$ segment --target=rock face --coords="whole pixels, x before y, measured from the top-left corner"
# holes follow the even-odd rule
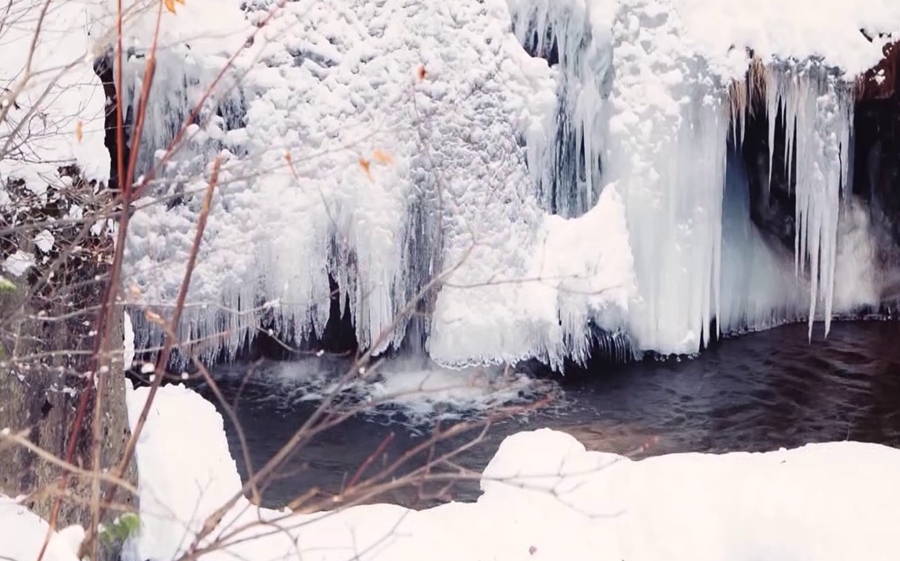
[[[900,245],[900,95],[897,91],[895,81],[900,69],[900,43],[895,43],[885,48],[886,56],[880,65],[867,74],[860,88],[860,96],[855,113],[855,143],[853,192],[865,202],[868,209],[870,222],[875,225],[879,238],[878,248],[880,264],[890,277],[897,277],[900,270],[900,257],[896,248]],[[900,291],[890,286],[897,284],[897,278],[887,280],[883,299],[888,302],[900,300]]]
[[[111,263],[112,244],[105,227],[89,230],[79,224],[47,228],[47,234],[37,234],[30,228],[2,239],[0,257],[19,251],[35,256],[35,265],[19,276],[7,275],[17,286],[0,291],[0,426],[18,434],[54,457],[66,458],[82,392],[91,391],[70,463],[89,470],[93,463],[93,418],[97,396],[101,397],[100,466],[109,469],[118,463],[130,434],[125,406],[125,386],[122,363],[123,317],[120,310],[113,311],[108,357],[109,371],[95,391],[93,382],[85,373],[92,369],[96,321]],[[11,496],[28,495],[26,505],[45,518],[50,517],[62,470],[37,454],[22,447],[0,444],[0,492]],[[73,180],[69,187],[48,189],[46,199],[38,202],[18,185],[6,185],[13,201],[0,210],[0,223],[28,225],[66,216],[74,194],[95,194],[95,201],[104,200],[101,187],[80,183],[75,169],[59,170]],[[91,480],[71,474],[57,523],[89,525]],[[133,499],[120,492],[116,501],[128,503]],[[133,470],[128,477],[135,480]]]

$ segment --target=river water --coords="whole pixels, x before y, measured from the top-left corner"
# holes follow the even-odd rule
[[[481,471],[506,435],[522,430],[549,427],[570,432],[590,448],[625,454],[635,457],[674,452],[764,451],[807,443],[850,439],[900,447],[900,322],[838,322],[827,339],[808,340],[806,325],[792,325],[722,341],[695,359],[644,362],[604,369],[573,381],[561,381],[561,398],[545,409],[497,423],[478,443],[455,459],[461,466]],[[265,489],[264,504],[278,508],[313,486],[329,493],[338,493],[369,455],[387,440],[378,458],[382,465],[425,440],[432,427],[426,424],[410,426],[402,417],[370,414],[357,416],[318,436],[283,465],[279,476]],[[235,412],[243,428],[250,460],[256,468],[269,460],[316,408],[317,403],[309,398],[309,387],[263,369],[252,377],[233,376],[241,365],[216,379],[227,402],[239,398]],[[241,475],[246,478],[247,468],[235,426],[226,420],[226,432]],[[449,495],[456,500],[472,500],[478,496],[478,482],[471,481],[456,485]],[[397,492],[380,500],[416,506],[435,503],[415,494]],[[470,441],[457,437],[447,447]],[[200,390],[215,402],[208,387]]]

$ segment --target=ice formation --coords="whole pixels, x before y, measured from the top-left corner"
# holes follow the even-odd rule
[[[420,336],[433,359],[450,366],[537,358],[559,367],[565,359],[584,360],[597,344],[665,353],[694,353],[719,335],[806,318],[826,320],[877,301],[871,254],[847,249],[871,247],[867,231],[850,208],[854,79],[881,59],[883,47],[900,28],[900,5],[891,0],[835,1],[825,15],[816,1],[672,0],[473,0],[407,4],[364,2],[195,0],[165,13],[138,172],[152,179],[150,195],[137,205],[128,239],[126,282],[142,295],[131,304],[166,311],[174,303],[214,160],[222,166],[181,329],[204,353],[231,356],[264,325],[294,343],[323,332],[329,316],[332,276],[340,289],[341,314],[351,313],[358,343],[382,350]],[[748,217],[747,185],[728,150],[741,151],[750,109],[764,95],[772,151],[779,121],[784,123],[787,167],[796,203],[794,252],[788,255],[760,234]],[[125,101],[133,127],[156,13],[139,13],[126,24]],[[163,156],[181,124],[209,88],[213,88],[176,152]],[[162,332],[137,312],[134,316],[137,348],[157,343]],[[86,17],[102,51],[111,14],[109,6]],[[425,297],[411,309],[406,304],[420,293]]]

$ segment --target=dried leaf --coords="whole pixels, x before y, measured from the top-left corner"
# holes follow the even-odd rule
[[[184,5],[185,4],[185,0],[174,0],[180,4]]]
[[[393,163],[393,158],[387,153],[381,150],[375,150],[373,154],[373,159],[378,163],[387,165]]]
[[[83,125],[82,121],[78,121],[76,127],[76,138],[78,143],[81,143],[83,138]]]
[[[286,150],[285,153],[284,157],[286,161],[289,165],[292,164],[292,158],[290,152],[291,151]]]
[[[359,165],[363,170],[370,181],[373,179],[371,174],[370,167],[370,162],[364,158],[359,158]]]
[[[174,0],[163,0],[165,6],[167,10],[174,14],[176,13],[174,4]]]
[[[419,80],[424,80],[426,77],[426,70],[424,66],[425,65],[420,65],[418,69],[417,74]]]

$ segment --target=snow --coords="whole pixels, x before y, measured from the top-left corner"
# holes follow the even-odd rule
[[[44,229],[35,236],[34,241],[35,244],[41,252],[46,253],[50,252],[54,245],[55,239],[51,232],[48,230]]]
[[[895,475],[900,466],[900,451],[879,445],[850,442],[825,443],[764,453],[675,454],[635,461],[609,453],[588,451],[570,435],[546,429],[518,433],[505,439],[481,477],[482,496],[474,503],[451,503],[420,512],[382,503],[313,514],[298,514],[255,507],[241,498],[212,535],[244,523],[267,521],[232,535],[226,548],[201,555],[203,559],[236,558],[263,561],[291,558],[320,559],[573,559],[718,561],[812,559],[823,561],[851,559],[892,560],[899,554],[894,527],[900,511],[900,488]],[[201,521],[240,489],[241,483],[227,448],[221,416],[197,394],[178,386],[163,386],[158,395],[137,451],[141,490],[142,531],[135,545],[140,559],[166,560],[190,542]],[[128,390],[129,410],[133,418],[146,397],[147,389]]]
[[[429,354],[436,361],[450,364],[461,363],[460,356],[515,363],[520,360],[537,357],[558,368],[567,356],[583,362],[589,354],[592,338],[588,325],[592,324],[611,331],[617,330],[627,320],[630,301],[635,294],[631,252],[622,201],[613,187],[603,191],[596,205],[586,214],[577,218],[567,219],[553,215],[546,215],[536,235],[535,249],[527,269],[519,277],[507,278],[496,274],[479,284],[457,284],[454,274],[443,288],[434,312]],[[584,243],[584,240],[598,240],[594,243]]]
[[[47,535],[48,525],[45,521],[14,499],[0,494],[0,558],[13,561],[32,561],[37,559]],[[77,553],[85,534],[81,526],[70,526],[51,534],[43,559],[50,561],[78,561]]]
[[[16,277],[22,276],[27,270],[35,264],[35,256],[31,253],[18,250],[3,261],[2,266],[3,270]]]
[[[136,351],[134,343],[135,335],[131,319],[130,314],[127,310],[123,310],[123,369],[126,371],[131,368],[135,357]]]
[[[742,0],[673,0],[671,4],[679,13],[692,49],[703,56],[718,72],[737,78],[747,69],[740,59],[747,49],[752,49],[755,56],[767,64],[792,58],[800,60],[814,58],[843,71],[847,79],[852,80],[881,61],[883,46],[900,36],[900,5],[890,0],[837,0],[827,2],[827,10],[820,0],[802,0],[787,2],[768,0],[749,2]],[[870,42],[859,30],[877,38]]]
[[[139,478],[141,536],[138,546],[140,559],[168,560],[176,558],[176,552],[182,544],[189,545],[191,536],[201,529],[202,522],[242,486],[224,435],[223,420],[212,404],[204,400],[197,394],[181,386],[164,386],[159,390],[138,443],[136,459]],[[148,393],[148,388],[132,389],[129,383],[126,398],[130,427],[134,429]]]
[[[99,80],[93,70],[93,23],[99,7],[108,0],[84,0],[77,2],[51,2],[42,23],[31,65],[31,75],[15,100],[19,108],[11,107],[4,122],[0,124],[0,142],[4,156],[0,165],[0,176],[4,180],[15,178],[25,180],[27,188],[41,194],[49,183],[62,185],[57,168],[75,162],[87,180],[108,180],[110,163],[109,154],[103,143],[105,97]],[[43,0],[23,0],[12,3],[3,17],[5,23],[0,38],[5,47],[0,58],[0,87],[16,92],[27,76],[27,62]]]

